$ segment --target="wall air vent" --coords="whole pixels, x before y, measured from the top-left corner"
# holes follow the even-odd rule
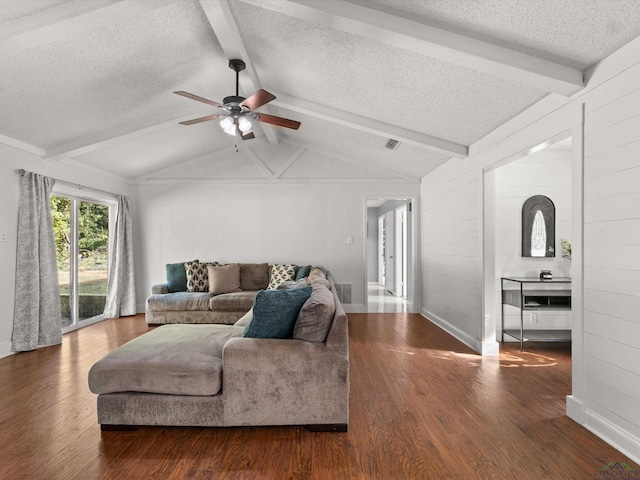
[[[352,304],[352,283],[336,283],[334,284],[338,298],[342,304]]]
[[[388,149],[393,150],[397,150],[400,144],[401,143],[397,140],[393,139],[389,139],[386,144],[385,147]]]

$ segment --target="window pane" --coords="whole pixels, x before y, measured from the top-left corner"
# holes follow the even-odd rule
[[[105,305],[107,289],[108,261],[108,214],[109,210],[108,206],[80,201],[79,206],[78,229],[78,282],[79,320],[90,318],[102,313]]]

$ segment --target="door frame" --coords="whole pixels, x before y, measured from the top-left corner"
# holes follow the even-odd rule
[[[410,255],[410,260],[408,263],[409,274],[407,276],[407,312],[412,313],[419,313],[421,308],[420,297],[420,284],[419,255],[420,251],[419,246],[418,232],[420,231],[420,208],[418,195],[365,195],[363,199],[363,238],[367,240],[368,222],[368,201],[373,200],[407,200],[411,205],[411,210],[407,212],[407,216],[411,215],[411,233],[408,235],[411,240],[411,244],[409,249]],[[368,312],[368,275],[369,271],[368,262],[368,254],[367,241],[363,241],[363,245],[362,259],[364,266],[364,312]]]
[[[108,251],[109,251],[107,272],[111,271],[112,261],[112,248],[115,231],[115,225],[118,204],[116,199],[92,190],[84,191],[76,186],[59,183],[54,186],[51,196],[67,197],[72,201],[72,205],[78,202],[88,202],[109,207],[109,242]],[[77,321],[69,326],[62,328],[62,333],[64,334],[104,320],[104,316],[102,314],[86,319],[81,322]],[[77,226],[78,220],[75,208],[72,208],[71,215],[71,223],[72,235],[77,236]],[[77,273],[70,272],[70,280],[73,284],[71,292],[77,295],[78,284]],[[77,252],[73,251],[74,246],[72,246],[70,268],[76,269],[77,257]],[[72,314],[77,320],[78,314],[78,306],[77,302],[72,302],[74,311]],[[73,244],[77,246],[77,238],[74,238]],[[74,227],[76,230],[74,234]]]

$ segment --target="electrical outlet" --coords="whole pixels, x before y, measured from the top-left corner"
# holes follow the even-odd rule
[[[6,242],[7,240],[7,234],[6,232],[2,232],[1,234],[0,232],[0,242]]]
[[[538,314],[536,313],[531,313],[530,316],[530,323],[535,324],[539,323],[538,322]]]

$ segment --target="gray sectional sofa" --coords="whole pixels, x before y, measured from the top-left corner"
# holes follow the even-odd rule
[[[233,325],[209,324],[177,324],[160,326],[118,348],[96,363],[89,372],[89,385],[92,392],[97,394],[98,421],[104,429],[117,429],[141,425],[198,426],[303,425],[318,431],[346,431],[349,417],[349,355],[347,318],[331,282],[317,277],[311,286],[292,285],[291,295],[304,291],[307,298],[294,319],[295,323],[285,338],[251,338],[259,314],[265,316],[261,299],[274,293],[261,293],[256,300],[255,306]],[[309,285],[309,278],[300,284]],[[282,310],[277,304],[274,313]]]
[[[146,321],[148,325],[217,323],[222,324],[233,324],[247,312],[252,306],[258,291],[269,287],[273,279],[273,267],[291,267],[295,277],[299,272],[313,277],[311,271],[325,275],[325,280],[328,272],[322,267],[298,267],[291,265],[276,266],[265,263],[256,264],[244,263],[220,265],[216,262],[201,263],[198,270],[198,261],[184,263],[190,275],[185,274],[185,278],[172,278],[172,268],[180,269],[182,264],[167,264],[167,282],[152,286],[152,295],[146,300]],[[212,266],[222,269],[235,265],[238,267],[238,279],[233,283],[224,278],[216,284],[208,278],[206,268],[201,265]],[[195,286],[195,291],[188,291],[196,282],[200,287]],[[300,268],[305,268],[305,272],[300,272]],[[206,276],[205,284],[201,280]],[[195,282],[192,276],[196,276]]]

